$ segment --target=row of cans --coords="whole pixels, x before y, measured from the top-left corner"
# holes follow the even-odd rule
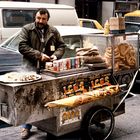
[[[54,71],[58,71],[56,72],[61,71],[68,70],[82,67],[83,65],[83,58],[81,57],[70,57],[72,58],[67,58],[53,61],[52,66],[52,68],[50,68]]]

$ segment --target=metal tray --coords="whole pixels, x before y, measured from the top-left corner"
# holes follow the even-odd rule
[[[1,75],[0,78],[0,82],[10,84],[14,83],[12,84],[17,83],[28,83],[40,80],[41,78],[42,80],[42,76],[38,74],[35,74],[36,78],[37,79],[31,80],[23,81],[25,80],[21,81],[17,80],[18,81],[14,80],[11,79],[9,81],[7,77],[6,79],[6,75]]]

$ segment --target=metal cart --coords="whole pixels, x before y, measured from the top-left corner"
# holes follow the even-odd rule
[[[0,82],[0,119],[6,122],[15,126],[20,125],[26,123],[30,123],[42,130],[46,131],[49,134],[57,136],[60,136],[80,129],[87,134],[86,136],[90,139],[106,140],[111,134],[113,130],[115,121],[114,117],[125,113],[125,98],[129,93],[134,81],[138,71],[138,55],[136,55],[136,67],[132,69],[129,69],[117,71],[114,70],[114,55],[113,50],[112,53],[112,67],[104,69],[93,70],[88,67],[84,67],[60,73],[54,73],[43,71],[40,74],[42,78],[35,81],[19,83],[12,83]],[[74,106],[61,106],[49,108],[44,105],[58,100],[65,99],[77,96],[82,96],[83,93],[87,93],[91,91],[97,90],[99,87],[102,88],[105,86],[109,86],[109,84],[114,85],[119,85],[122,89],[117,94],[102,96],[98,97],[91,101],[87,102],[83,102]],[[122,81],[127,81],[127,73],[131,75],[129,82],[126,84]],[[119,83],[118,76],[125,77]],[[127,86],[127,92],[124,92],[123,88]],[[79,86],[78,90],[74,90],[75,86]],[[114,36],[109,36],[113,42],[112,37],[114,38]],[[112,46],[112,50],[115,49]],[[96,84],[96,88],[91,86],[95,86]],[[68,91],[65,93],[65,89]],[[107,41],[109,43],[107,36]]]
[[[102,70],[97,72],[93,71],[89,71],[65,76],[57,77],[50,76],[42,74],[42,79],[33,82],[27,83],[20,83],[12,84],[0,83],[1,97],[0,111],[1,116],[0,119],[6,122],[15,126],[20,125],[24,123],[31,123],[38,128],[56,136],[60,136],[80,129],[85,127],[85,131],[90,131],[89,126],[93,126],[92,129],[97,129],[99,134],[104,130],[103,137],[107,138],[113,130],[114,126],[114,117],[121,114],[125,112],[125,101],[121,104],[119,108],[113,113],[113,111],[122,99],[125,93],[121,92],[115,95],[109,96],[105,96],[88,103],[82,104],[75,107],[62,107],[50,108],[48,111],[48,108],[44,107],[45,104],[52,101],[61,99],[64,96],[62,88],[68,86],[77,82],[78,83],[82,81],[92,81],[96,78],[96,79],[105,78],[103,79],[113,80],[111,75],[110,70]],[[71,96],[70,94],[66,96]],[[92,122],[96,120],[97,118],[96,122]],[[94,133],[97,131],[92,131]],[[70,93],[73,94],[75,93]]]

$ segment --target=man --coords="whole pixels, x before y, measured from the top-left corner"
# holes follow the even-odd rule
[[[24,62],[28,63],[28,67],[29,66],[37,67],[37,63],[39,60],[40,64],[40,68],[44,68],[45,66],[45,62],[50,61],[57,60],[55,59],[60,59],[64,53],[65,44],[64,43],[62,38],[56,28],[52,27],[48,25],[48,21],[50,17],[50,15],[47,9],[39,9],[36,14],[35,18],[35,22],[24,26],[21,31],[20,36],[19,51],[24,57]]]
[[[57,59],[59,59],[63,56],[65,48],[66,45],[65,45],[63,40],[56,28],[49,25],[48,26],[48,21],[50,17],[48,10],[43,8],[38,10],[35,16],[35,22],[25,25],[22,29],[20,35],[19,51],[23,56],[24,60],[24,64],[26,64],[28,69],[29,67],[30,69],[30,70],[38,68],[39,69],[44,69],[45,67],[45,63],[49,61],[53,61]],[[21,137],[24,139],[28,138],[30,133],[30,130],[32,126],[29,124],[24,124],[26,125],[22,125],[22,130]]]

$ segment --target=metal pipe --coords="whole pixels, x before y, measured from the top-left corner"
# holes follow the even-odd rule
[[[115,112],[119,107],[125,99],[130,92],[131,89],[133,85],[137,75],[140,69],[138,69],[135,74],[131,82],[128,90],[124,97],[122,99],[117,106],[113,111],[114,114]]]

